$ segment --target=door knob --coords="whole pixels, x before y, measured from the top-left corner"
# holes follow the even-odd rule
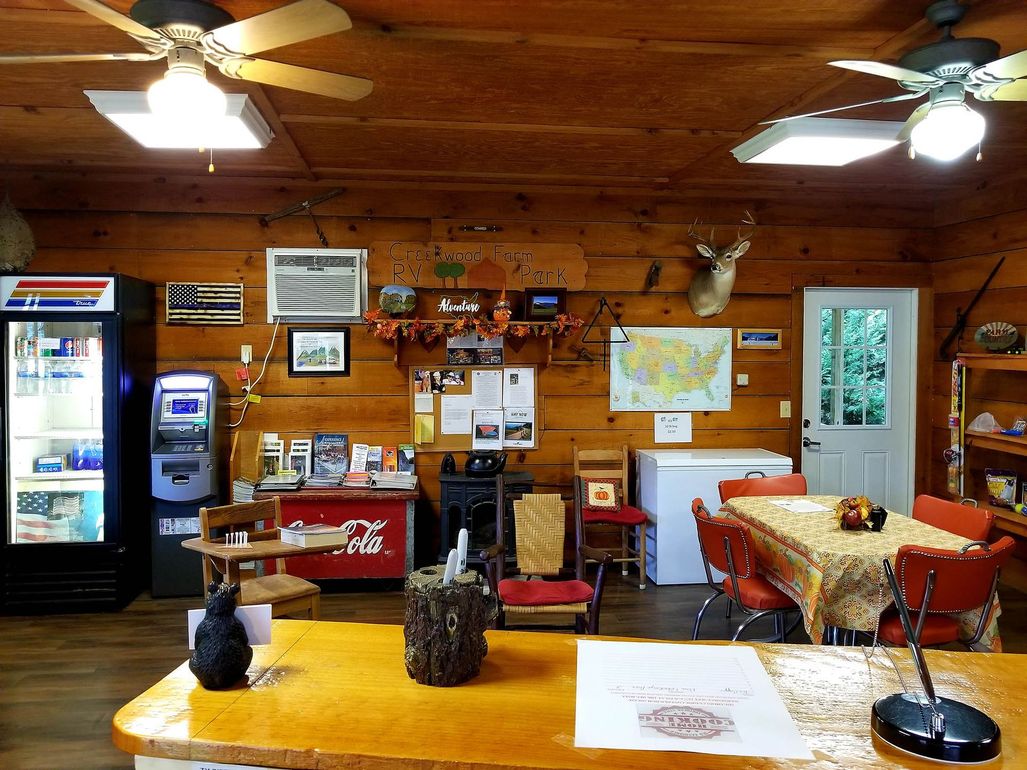
[[[802,446],[806,448],[813,446],[817,447],[821,446],[821,442],[812,440],[808,437],[803,436],[802,441]]]

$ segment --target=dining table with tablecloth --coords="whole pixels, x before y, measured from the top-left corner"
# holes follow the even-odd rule
[[[893,603],[883,564],[885,557],[893,563],[899,546],[909,544],[952,550],[956,550],[972,541],[891,511],[881,531],[842,529],[834,508],[841,498],[834,495],[732,497],[723,504],[720,513],[748,524],[752,533],[759,570],[769,581],[797,602],[802,613],[805,629],[814,643],[823,643],[826,628],[833,627],[875,633],[881,613]],[[1002,651],[997,622],[1000,610],[997,596],[991,607],[985,633],[979,644],[996,652]],[[964,637],[971,637],[980,619],[980,610],[957,616]],[[794,512],[775,503],[792,500],[805,501],[824,507],[828,511]]]

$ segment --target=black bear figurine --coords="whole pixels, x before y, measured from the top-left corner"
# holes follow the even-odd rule
[[[189,667],[205,689],[216,690],[227,689],[241,680],[249,667],[253,654],[244,625],[233,615],[236,608],[236,597],[240,590],[240,585],[211,582],[208,587],[208,597],[205,616],[197,626],[195,634],[195,648],[190,660]]]

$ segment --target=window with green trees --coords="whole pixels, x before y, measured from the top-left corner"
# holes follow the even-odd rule
[[[822,426],[885,426],[888,422],[887,406],[888,338],[889,312],[883,308],[848,308],[823,308],[821,312],[821,326],[820,421]]]

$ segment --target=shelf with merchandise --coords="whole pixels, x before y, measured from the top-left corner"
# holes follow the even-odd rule
[[[43,472],[18,475],[14,477],[16,481],[45,482],[50,481],[91,480],[102,480],[104,476],[104,472],[101,468],[100,470],[74,470],[54,472]]]
[[[394,345],[394,364],[399,368],[400,346],[403,341],[417,341],[429,352],[442,340],[474,333],[481,335],[485,340],[500,337],[516,352],[530,339],[540,340],[544,343],[543,365],[548,366],[551,361],[553,339],[557,337],[568,337],[584,325],[584,319],[570,313],[560,314],[550,321],[496,321],[483,316],[467,315],[444,319],[398,318],[383,317],[383,310],[373,310],[363,315],[369,333]]]

